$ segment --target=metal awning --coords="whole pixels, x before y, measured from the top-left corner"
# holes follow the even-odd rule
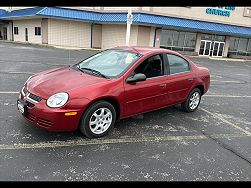
[[[236,35],[240,36],[251,37],[251,27],[246,27],[230,25],[203,21],[195,20],[165,16],[144,13],[134,12],[133,15],[133,24],[147,25],[152,26],[156,26],[166,28],[171,28],[183,30],[190,30],[203,32],[207,33],[211,33],[229,35]],[[11,20],[24,17],[26,20],[28,16],[29,17],[44,17],[64,19],[75,20],[80,20],[93,23],[126,23],[127,17],[127,13],[110,13],[89,11],[68,9],[59,7],[34,7],[36,8],[23,9],[10,12],[0,15],[0,19]]]

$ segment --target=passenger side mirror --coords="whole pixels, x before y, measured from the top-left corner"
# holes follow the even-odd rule
[[[135,74],[134,76],[128,77],[126,81],[128,82],[126,83],[133,83],[141,81],[145,81],[146,79],[146,75],[141,73],[137,73],[139,74]]]

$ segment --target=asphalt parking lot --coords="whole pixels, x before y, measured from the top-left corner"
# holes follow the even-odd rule
[[[235,60],[219,60],[197,57],[191,58],[194,62],[209,68],[211,73],[211,86],[208,93],[203,97],[199,108],[193,113],[185,113],[181,111],[179,106],[172,107],[145,114],[137,118],[129,118],[117,123],[115,128],[108,136],[98,139],[87,139],[78,132],[49,132],[38,128],[27,122],[16,108],[16,101],[19,91],[28,77],[32,74],[54,67],[74,64],[97,51],[57,49],[58,48],[0,42],[0,172],[0,181],[122,181],[251,181],[251,175],[251,62]]]

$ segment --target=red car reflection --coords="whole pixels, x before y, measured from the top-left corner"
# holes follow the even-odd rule
[[[196,66],[191,60],[176,52],[164,49],[145,47],[118,47],[100,52],[72,66],[57,68],[41,72],[32,76],[26,81],[17,101],[17,107],[24,117],[36,125],[52,131],[70,131],[78,129],[86,136],[90,138],[100,137],[106,135],[114,126],[115,122],[121,119],[162,108],[178,104],[181,104],[182,109],[187,112],[192,112],[196,110],[200,104],[201,96],[208,91],[210,83],[210,76],[208,68]]]

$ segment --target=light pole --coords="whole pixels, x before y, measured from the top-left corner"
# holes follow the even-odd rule
[[[132,21],[133,20],[132,9],[130,6],[128,9],[127,20],[127,24],[126,39],[126,46],[129,46],[130,37],[130,33]]]

